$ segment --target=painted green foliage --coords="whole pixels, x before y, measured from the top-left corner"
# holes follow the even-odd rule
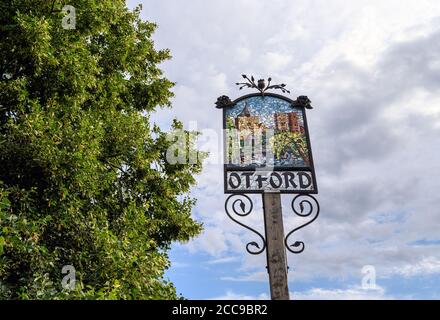
[[[309,160],[307,144],[306,138],[304,134],[296,132],[279,132],[271,138],[269,142],[277,158],[279,158],[286,152],[291,152],[297,157],[301,158],[307,166],[310,165],[310,160]]]
[[[156,25],[140,20],[139,10],[128,11],[124,0],[73,0],[68,3],[76,8],[76,29],[64,30],[61,21],[65,14],[61,12],[50,13],[52,1],[10,0],[1,2],[0,23],[7,26],[0,34],[0,299],[178,299],[173,284],[164,279],[164,272],[170,265],[166,252],[173,241],[186,241],[201,232],[201,225],[190,218],[194,200],[188,194],[195,182],[194,175],[200,172],[202,163],[170,165],[165,160],[166,151],[172,142],[166,140],[166,133],[150,122],[149,115],[158,107],[169,107],[173,83],[163,76],[158,64],[171,57],[167,50],[156,50],[151,39]],[[61,287],[64,265],[72,265],[76,270],[76,288],[70,291]],[[175,120],[172,130],[181,128],[182,124]]]

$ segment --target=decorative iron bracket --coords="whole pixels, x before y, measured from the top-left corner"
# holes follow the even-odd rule
[[[266,247],[266,240],[263,235],[254,229],[237,220],[233,215],[236,215],[240,217],[245,217],[250,215],[253,209],[253,203],[252,199],[248,196],[244,194],[233,194],[226,199],[225,206],[225,210],[228,217],[236,223],[256,234],[260,239],[261,244],[255,241],[250,242],[246,244],[246,249],[249,254],[256,255],[263,253]],[[252,247],[255,248],[257,249],[252,249]]]
[[[285,237],[284,241],[286,249],[290,252],[296,254],[302,253],[305,249],[305,245],[303,241],[297,241],[293,242],[289,240],[293,234],[311,224],[318,218],[320,211],[320,205],[316,198],[311,195],[303,194],[304,195],[298,194],[292,200],[291,206],[294,213],[301,218],[309,218],[308,221],[290,231]],[[249,216],[253,210],[253,202],[251,198],[244,194],[233,194],[226,199],[225,206],[225,210],[228,217],[236,223],[249,230],[258,236],[261,244],[255,241],[247,243],[246,248],[247,252],[253,255],[260,255],[266,248],[266,240],[264,236],[256,230],[234,218],[234,215],[241,217]],[[253,247],[257,249],[252,249]]]
[[[303,241],[296,241],[292,244],[293,243],[289,244],[290,239],[289,238],[296,232],[313,223],[318,217],[320,212],[320,208],[319,203],[316,198],[311,195],[304,194],[306,195],[296,195],[293,199],[291,205],[293,212],[298,216],[302,218],[309,218],[308,221],[297,227],[291,231],[287,234],[284,241],[287,250],[295,254],[299,254],[303,252],[305,248],[305,245]]]

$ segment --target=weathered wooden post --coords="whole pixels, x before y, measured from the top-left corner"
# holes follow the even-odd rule
[[[267,249],[266,248],[267,258],[267,266],[268,270],[271,296],[273,300],[289,300],[289,294],[288,285],[286,249],[284,243],[284,231],[281,201],[281,195],[278,193],[265,193],[263,196],[263,205],[266,235]]]

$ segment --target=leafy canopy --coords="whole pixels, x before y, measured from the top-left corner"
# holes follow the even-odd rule
[[[0,5],[0,224],[0,299],[173,299],[177,297],[174,285],[164,279],[164,272],[170,265],[166,252],[173,241],[186,241],[200,232],[202,226],[190,217],[195,200],[188,194],[195,181],[194,175],[200,172],[202,163],[169,165],[166,160],[166,151],[172,143],[161,129],[151,123],[149,116],[157,107],[169,107],[173,83],[164,77],[157,65],[170,57],[168,50],[156,50],[151,38],[156,26],[140,19],[140,8],[130,11],[122,0],[73,0],[68,3],[76,8],[76,29],[63,29],[62,22],[65,13],[59,11],[61,2],[56,0],[53,13],[51,0],[3,0]],[[76,271],[75,290],[63,289],[62,267],[72,265]],[[172,130],[182,129],[182,124],[175,120]]]

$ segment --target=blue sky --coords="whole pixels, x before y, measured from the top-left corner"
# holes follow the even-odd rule
[[[240,265],[238,257],[232,257],[221,262],[212,259],[208,254],[200,253],[188,254],[184,248],[175,247],[170,257],[176,263],[167,275],[175,284],[179,293],[190,299],[204,299],[208,298],[219,299],[268,299],[269,286],[265,278],[258,281],[240,281],[229,279],[239,274]],[[440,299],[440,294],[438,289],[440,285],[440,277],[431,275],[382,277],[378,269],[377,290],[366,290],[361,287],[361,271],[358,277],[337,278],[325,277],[317,277],[312,279],[295,281],[294,277],[289,283],[291,294],[291,298],[296,299]]]
[[[439,145],[440,131],[440,7],[436,0],[379,1],[274,0],[270,2],[249,0],[178,1],[129,0],[129,4],[143,3],[142,17],[159,25],[154,37],[157,48],[170,48],[173,59],[161,65],[165,75],[176,83],[172,109],[159,111],[153,115],[153,120],[166,129],[175,116],[187,126],[219,133],[200,142],[200,148],[212,152],[192,194],[199,200],[193,212],[194,218],[204,223],[204,234],[186,244],[175,244],[170,254],[172,267],[166,274],[185,297],[196,299],[225,298],[240,299],[269,297],[264,255],[255,257],[246,254],[245,243],[255,240],[250,234],[227,219],[224,209],[220,135],[222,115],[213,105],[219,95],[227,95],[234,99],[248,91],[239,91],[235,85],[243,73],[260,78],[272,77],[274,83],[286,83],[293,99],[300,95],[308,95],[316,109],[307,112],[320,195],[321,215],[317,222],[295,235],[307,244],[304,253],[297,256],[289,255],[289,286],[293,299],[440,299],[440,151]],[[363,270],[367,265],[375,268],[377,281],[376,289],[362,288]],[[287,231],[300,223],[288,209],[292,196],[283,196],[284,218]],[[262,230],[261,198],[255,197],[256,209],[247,222]]]

